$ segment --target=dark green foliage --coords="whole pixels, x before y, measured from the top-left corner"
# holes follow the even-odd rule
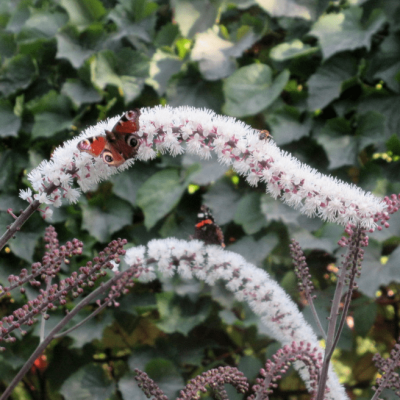
[[[269,129],[278,145],[314,168],[381,196],[400,192],[400,2],[396,0],[357,0],[337,2],[305,0],[247,1],[175,0],[0,0],[0,225],[2,232],[13,219],[5,211],[11,207],[15,213],[27,205],[18,198],[18,190],[27,188],[26,174],[43,160],[49,158],[53,149],[91,124],[133,108],[160,105],[205,107],[240,119],[258,129]],[[81,197],[77,205],[65,205],[54,213],[54,221],[61,243],[76,237],[86,243],[82,257],[62,269],[63,278],[99,252],[109,240],[118,237],[127,238],[131,245],[146,244],[150,239],[173,236],[187,239],[193,232],[199,205],[207,203],[224,232],[227,247],[271,273],[283,286],[309,317],[309,310],[294,283],[288,245],[291,238],[298,240],[305,250],[318,294],[316,308],[325,319],[332,291],[334,262],[340,262],[337,243],[343,229],[302,215],[264,193],[262,185],[252,189],[242,179],[213,160],[202,161],[190,155],[173,157],[159,155],[156,160],[145,165],[140,163]],[[250,380],[276,348],[247,306],[235,302],[224,289],[176,279],[135,286],[117,309],[109,308],[76,331],[54,342],[46,352],[50,366],[43,372],[29,372],[13,398],[42,399],[128,399],[144,397],[133,382],[133,369],[143,369],[172,399],[189,379],[219,365],[237,365]],[[394,215],[389,229],[372,234],[359,284],[360,292],[350,311],[356,327],[346,330],[339,346],[343,353],[338,370],[354,396],[370,397],[371,380],[375,373],[370,357],[375,339],[384,353],[400,333],[400,305],[399,266],[400,216]],[[36,214],[1,253],[0,282],[6,284],[7,274],[17,273],[42,257],[45,222]],[[38,344],[38,327],[0,354],[0,393]],[[1,317],[37,294],[29,287],[25,296],[17,293],[0,301]],[[279,390],[282,396],[307,392],[292,373]],[[46,326],[54,326],[73,302],[53,314]]]

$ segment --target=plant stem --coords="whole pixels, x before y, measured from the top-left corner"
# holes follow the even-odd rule
[[[38,208],[39,208],[41,204],[38,200],[34,200],[15,220],[14,222],[6,231],[0,238],[0,250],[3,248],[10,238],[12,238],[15,234]],[[47,187],[45,191],[48,195],[58,188],[58,186],[52,183]]]
[[[35,361],[43,352],[53,339],[58,332],[77,314],[88,304],[99,295],[111,288],[112,285],[121,278],[121,274],[118,274],[95,290],[86,297],[70,312],[57,324],[49,334],[39,345],[12,381],[0,398],[0,400],[6,400],[20,381],[29,370]]]
[[[347,261],[342,266],[340,275],[337,284],[333,300],[329,321],[326,343],[324,360],[319,380],[318,391],[316,400],[323,400],[325,391],[330,361],[335,348],[339,340],[342,331],[349,307],[354,286],[353,285],[356,273],[356,267],[358,260],[358,256],[360,249],[360,240],[361,228],[355,228],[356,230],[351,241],[350,241],[346,257]],[[349,290],[346,295],[344,307],[342,311],[342,315],[338,330],[336,332],[336,326],[339,313],[340,302],[348,271],[348,266],[350,262],[353,264],[350,282]],[[355,247],[355,253],[351,255],[354,249]]]

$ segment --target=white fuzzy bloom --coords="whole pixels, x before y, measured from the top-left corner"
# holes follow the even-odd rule
[[[284,345],[289,345],[293,342],[308,342],[322,354],[323,350],[319,346],[318,338],[303,317],[297,306],[279,285],[263,270],[249,263],[240,255],[224,250],[220,247],[215,245],[207,246],[202,242],[195,240],[188,242],[176,239],[167,239],[163,240],[152,240],[147,247],[130,248],[126,253],[125,260],[129,265],[133,265],[138,268],[138,279],[142,281],[148,281],[156,278],[156,270],[166,276],[171,276],[176,272],[184,279],[191,279],[195,277],[211,285],[219,281],[225,282],[226,288],[232,292],[238,300],[247,302],[255,314],[257,314],[269,332],[269,335]],[[347,398],[345,392],[332,368],[329,372],[328,386],[330,391],[325,398],[342,400]],[[307,373],[302,363],[297,363],[296,366],[307,385]],[[171,268],[172,263],[178,267]]]
[[[245,176],[250,185],[257,185],[261,180],[266,182],[266,192],[309,216],[318,216],[324,220],[344,225],[350,222],[367,229],[376,229],[374,217],[381,214],[387,205],[381,200],[355,186],[321,174],[278,148],[272,140],[260,139],[258,133],[244,123],[233,118],[218,115],[209,110],[182,107],[176,108],[158,106],[141,110],[140,121],[141,130],[137,133],[140,138],[140,145],[136,159],[146,161],[155,158],[158,151],[177,155],[186,151],[182,142],[186,142],[186,150],[207,159],[213,150],[222,164],[231,165],[240,174]],[[33,188],[40,195],[34,197],[49,205],[56,200],[52,194],[42,195],[51,184],[59,186],[66,192],[71,192],[72,178],[75,178],[82,191],[93,189],[97,183],[131,166],[136,160],[131,158],[117,168],[108,166],[99,158],[78,150],[77,145],[82,139],[105,134],[105,130],[111,130],[120,117],[116,116],[87,129],[80,135],[55,150],[50,161],[45,161],[27,175]],[[76,202],[78,193],[61,196],[72,202]],[[21,192],[22,196],[29,198]]]
[[[28,200],[28,199],[32,200],[32,192],[30,188],[29,188],[25,190],[20,189],[20,195],[19,193],[20,198],[24,200]]]

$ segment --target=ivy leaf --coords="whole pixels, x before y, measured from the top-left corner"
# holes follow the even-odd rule
[[[197,164],[201,166],[201,168],[198,172],[194,173],[190,181],[200,186],[204,186],[216,181],[224,175],[229,167],[223,165],[214,157],[207,159],[208,160],[202,159],[192,154],[186,153],[185,154],[182,160],[182,166],[188,167],[194,164]]]
[[[17,48],[17,44],[15,42],[14,38],[14,34],[10,32],[0,32],[0,53],[3,59],[11,58],[14,54]]]
[[[60,392],[66,400],[105,400],[109,398],[115,390],[115,386],[112,380],[107,375],[100,365],[89,364],[81,368],[68,378],[61,387]]]
[[[359,290],[365,294],[366,296],[374,298],[377,291],[381,285],[385,286],[393,282],[398,282],[398,277],[400,273],[400,247],[390,254],[389,259],[385,265],[381,261],[382,245],[375,241],[370,239],[369,245],[366,249],[362,266],[362,273],[358,282]]]
[[[344,81],[348,80],[357,73],[357,60],[348,55],[340,55],[330,59],[319,68],[316,73],[311,76],[307,83],[309,91],[309,96],[307,101],[309,110],[314,111],[318,109],[322,109],[332,101],[340,96],[342,85]]]
[[[195,304],[187,298],[183,299],[175,294],[174,292],[165,292],[156,294],[159,315],[160,313],[160,321],[155,325],[165,333],[172,333],[179,332],[186,335],[195,327],[205,321],[209,315],[211,308],[211,304],[209,299],[204,298]]]
[[[184,182],[180,176],[178,170],[174,169],[170,169],[161,171],[151,176],[140,188],[137,193],[137,203],[144,213],[145,217],[145,225],[147,229],[151,229],[156,223],[176,206],[187,187],[188,181],[188,176]],[[189,175],[195,171],[189,171]]]
[[[132,373],[131,374],[127,374],[122,377],[118,382],[118,389],[122,396],[123,400],[129,400],[133,399],[138,400],[147,400],[147,396],[144,393],[139,387],[137,382],[136,382]],[[136,365],[135,368],[139,368]]]
[[[270,52],[270,57],[274,60],[280,62],[286,61],[295,58],[307,56],[311,55],[319,51],[318,47],[312,47],[304,43],[298,39],[294,39],[292,42],[282,43],[272,48]]]
[[[325,126],[321,131],[321,132],[316,138],[319,144],[321,144],[325,149],[330,162],[328,167],[331,169],[339,168],[345,165],[352,165],[355,163],[357,154],[357,140],[351,134],[351,129],[350,122],[343,118],[336,118],[328,121]],[[349,134],[342,134],[347,133]]]
[[[18,136],[18,132],[20,128],[21,124],[21,120],[14,112],[12,104],[10,102],[0,98],[0,119],[1,123],[0,128],[0,137]]]
[[[283,70],[274,80],[272,70],[268,65],[262,64],[252,64],[241,68],[234,73],[225,80],[224,85],[225,104],[223,109],[226,114],[238,117],[242,117],[248,115],[254,115],[270,106],[279,96],[289,80],[290,75],[288,70]]]
[[[261,198],[261,211],[264,216],[269,220],[277,221],[281,221],[287,224],[299,225],[298,219],[300,214],[295,210],[278,200],[273,199],[269,195],[263,194]]]
[[[261,195],[258,193],[250,193],[245,196],[239,201],[234,218],[234,222],[242,226],[245,233],[249,235],[253,234],[257,232],[264,227],[267,226],[267,222],[264,216],[261,212],[260,207],[260,201]]]
[[[0,92],[6,97],[20,90],[26,89],[31,83],[36,75],[36,64],[29,55],[25,55],[19,54],[12,58],[6,60],[0,70]]]
[[[172,361],[160,358],[153,358],[146,366],[146,373],[154,380],[164,393],[167,398],[171,399],[177,397],[178,391],[182,389],[185,385],[184,380]]]
[[[63,58],[68,60],[74,68],[78,69],[84,64],[85,60],[92,56],[105,40],[104,32],[101,25],[93,25],[81,32],[74,26],[69,25],[56,35],[57,45],[57,53],[56,57],[59,59]]]
[[[256,0],[260,7],[266,10],[271,16],[276,17],[281,17],[302,18],[307,20],[311,20],[315,19],[318,9],[318,0],[281,0],[277,1],[265,0]]]
[[[297,108],[288,106],[285,105],[282,109],[268,115],[268,122],[271,128],[271,132],[273,133],[274,140],[277,145],[283,145],[301,139],[301,138],[309,135],[311,128],[312,120],[308,117],[304,120],[301,119],[301,113]]]
[[[173,0],[171,6],[175,9],[174,17],[178,25],[183,36],[190,38],[195,34],[205,31],[213,26],[217,18],[220,8],[221,0],[212,1],[210,0]]]
[[[358,111],[362,114],[372,112],[379,113],[383,115],[385,119],[385,136],[387,140],[392,134],[397,135],[400,130],[400,114],[398,111],[400,108],[400,95],[388,95],[375,93],[360,101],[358,105]]]
[[[36,244],[40,236],[42,236],[41,231],[33,232],[28,232],[22,231],[17,234],[13,240],[9,242],[9,246],[12,252],[18,257],[31,263],[33,262],[33,256]]]
[[[112,176],[110,179],[113,184],[113,191],[116,195],[130,203],[132,206],[136,206],[136,195],[138,190],[144,182],[148,180],[152,175],[159,171],[152,165],[147,163],[141,165],[140,169],[138,168],[133,168],[127,171]]]
[[[116,197],[112,197],[103,202],[101,207],[94,202],[87,204],[82,204],[82,229],[86,229],[94,237],[99,241],[103,243],[108,241],[111,234],[121,229],[125,226],[130,224],[132,220],[133,214],[131,207],[124,201]]]
[[[348,50],[353,50],[364,47],[370,50],[372,36],[379,30],[385,21],[385,17],[381,9],[376,9],[372,12],[367,22],[363,24],[362,19],[363,9],[360,7],[351,7],[341,12],[322,15],[314,25],[309,34],[318,37],[325,60],[338,52]]]
[[[144,85],[145,79],[148,75],[149,65],[149,61],[146,56],[128,48],[125,48],[116,53],[109,50],[102,51],[93,58],[91,65],[91,78],[93,83],[103,90],[108,85],[112,85],[117,87],[119,91],[124,97],[126,103],[133,101],[141,92]]]
[[[239,192],[233,188],[231,183],[225,179],[222,179],[214,184],[208,192],[204,196],[204,204],[210,207],[215,217],[216,221],[218,225],[223,225],[233,220],[235,213],[240,197]]]
[[[227,40],[222,39],[213,29],[209,29],[207,32],[196,34],[196,42],[191,54],[192,61],[198,61],[200,70],[205,79],[210,80],[216,80],[224,78],[231,75],[235,71],[236,67],[235,59],[241,56],[243,52],[251,46],[256,40],[256,35],[250,31],[237,43],[233,43]]]
[[[371,144],[375,146],[385,143],[387,137],[383,134],[385,126],[384,125],[385,119],[383,115],[373,111],[368,112],[370,113],[363,114],[358,116],[357,123],[357,129],[356,133],[358,138],[359,148],[360,150],[366,147]]]
[[[53,38],[59,29],[67,22],[68,18],[66,14],[62,12],[52,12],[40,11],[31,15],[29,19],[25,23],[23,27],[17,37],[17,42],[28,41],[32,41],[36,39],[48,39]]]
[[[69,16],[69,20],[71,24],[76,26],[81,29],[83,29],[103,17],[106,12],[105,8],[100,0],[60,0],[60,4],[67,12]]]
[[[378,50],[371,59],[370,65],[368,71],[372,76],[373,79],[382,79],[390,89],[398,93],[400,92],[400,83],[398,78],[398,74],[400,70],[400,62],[398,56],[400,49],[400,37],[399,32],[391,32],[383,41]]]
[[[183,63],[180,58],[172,54],[167,53],[159,49],[157,49],[152,58],[150,65],[149,73],[150,77],[146,81],[146,83],[152,86],[160,96],[164,94],[166,90],[168,82],[171,76],[179,72]]]
[[[34,115],[35,122],[32,129],[32,137],[36,138],[39,137],[50,137],[55,133],[62,131],[62,130],[70,128],[73,123],[73,119],[71,115],[70,100],[66,97],[59,94],[55,91],[51,91],[46,94],[37,100],[34,100],[27,104],[27,106]]]
[[[177,107],[182,105],[191,106],[198,108],[209,108],[219,113],[223,99],[221,88],[221,82],[208,82],[197,77],[184,77],[178,76],[171,79],[167,89],[167,94],[168,104],[173,107]]]
[[[78,108],[83,104],[99,102],[102,98],[98,92],[91,86],[88,85],[84,82],[78,79],[67,79],[62,88],[61,93],[69,97]]]
[[[256,265],[260,266],[262,262],[278,243],[278,238],[274,232],[263,237],[257,241],[251,236],[246,236],[240,239],[233,244],[228,247],[228,250],[240,254],[249,262]]]
[[[354,311],[353,315],[354,319],[354,327],[357,334],[365,338],[374,323],[377,314],[377,310],[378,306],[375,302],[363,296],[363,297],[356,299],[352,302],[352,308]]]

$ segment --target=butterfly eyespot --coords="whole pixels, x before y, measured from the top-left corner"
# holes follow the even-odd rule
[[[138,147],[139,143],[139,142],[136,136],[132,135],[130,135],[126,137],[126,142],[130,147],[134,148]]]
[[[104,151],[102,155],[102,158],[105,163],[109,164],[113,162],[114,160],[113,156],[112,156],[111,152],[107,151]]]

